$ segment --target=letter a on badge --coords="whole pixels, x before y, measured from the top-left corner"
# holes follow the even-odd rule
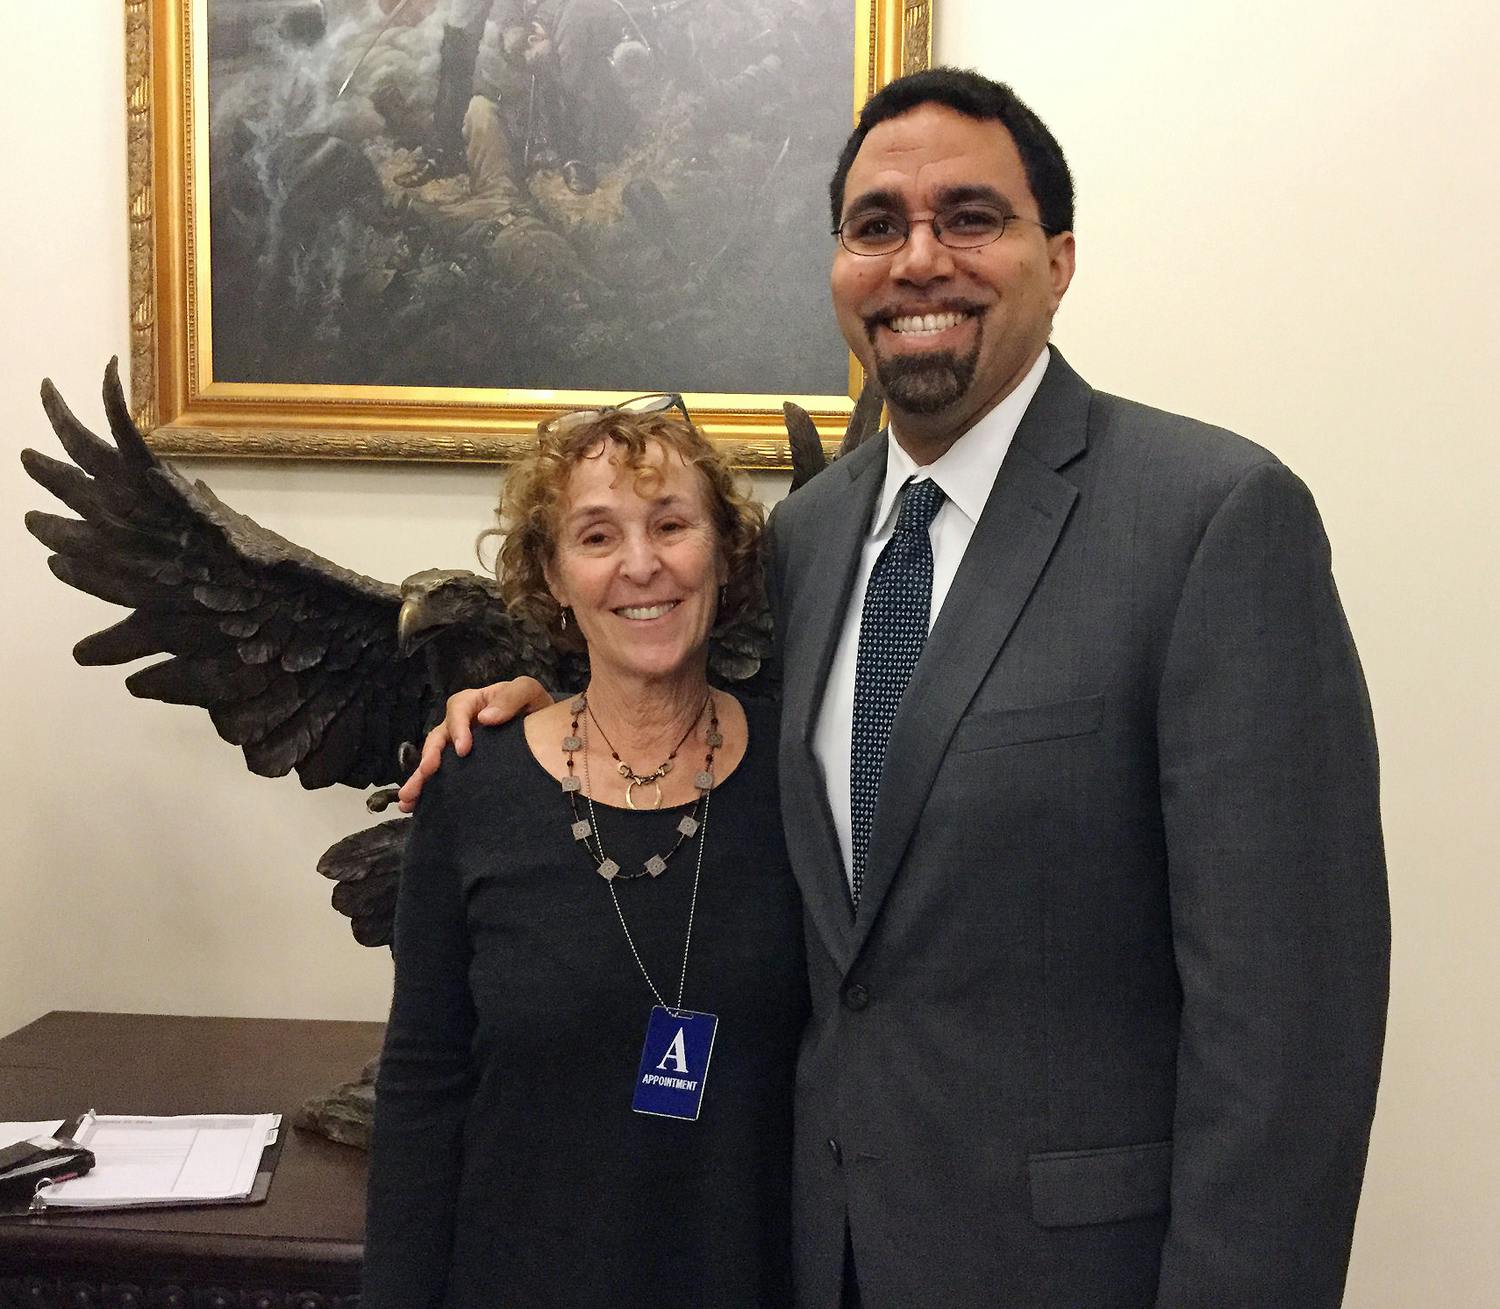
[[[662,1059],[656,1066],[658,1070],[665,1069],[669,1061],[673,1063],[676,1072],[685,1074],[688,1070],[683,1027],[679,1027],[675,1037]]]

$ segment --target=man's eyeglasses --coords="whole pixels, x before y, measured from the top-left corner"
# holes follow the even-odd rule
[[[1037,220],[1022,217],[993,206],[980,203],[961,203],[939,210],[930,218],[911,219],[901,214],[883,210],[869,210],[856,213],[843,221],[833,232],[846,250],[855,255],[880,256],[894,253],[905,245],[915,223],[929,223],[935,239],[951,249],[976,249],[998,241],[1011,223],[1022,222],[1034,224],[1050,235],[1055,234],[1053,229]]]
[[[620,412],[638,414],[648,414],[676,409],[688,423],[693,422],[681,394],[660,392],[641,395],[616,404],[578,410],[559,415],[552,423],[553,430],[563,430],[605,414]]]

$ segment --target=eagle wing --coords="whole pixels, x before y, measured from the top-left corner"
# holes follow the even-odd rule
[[[130,674],[125,683],[134,696],[205,707],[221,737],[242,748],[248,766],[260,776],[280,776],[295,768],[305,788],[341,783],[358,787],[399,781],[398,746],[420,738],[450,688],[433,685],[430,660],[402,658],[397,641],[399,588],[348,571],[301,548],[222,504],[202,482],[193,483],[154,455],[131,420],[113,360],[105,377],[104,402],[114,443],[103,441],[77,420],[49,381],[42,384],[42,403],[72,464],[26,449],[20,457],[29,475],[80,516],[76,519],[38,512],[26,514],[27,529],[53,551],[48,566],[66,584],[134,611],[120,622],[79,642],[73,653],[81,665],[113,665],[163,653],[171,657]]]
[[[816,425],[811,417],[804,409],[789,401],[783,404],[784,420],[787,428],[793,468],[789,490],[795,491],[824,469],[828,463]],[[871,375],[866,381],[852,411],[836,457],[847,455],[879,430],[884,404],[883,392]]]

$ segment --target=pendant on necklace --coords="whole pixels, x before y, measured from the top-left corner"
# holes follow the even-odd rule
[[[649,806],[652,810],[661,808],[663,801],[663,794],[659,777],[644,779],[633,778],[627,783],[626,798],[627,806],[633,810],[641,808],[635,802],[633,794],[637,787],[649,785],[654,788],[654,801]]]

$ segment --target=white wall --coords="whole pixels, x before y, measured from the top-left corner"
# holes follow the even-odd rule
[[[1059,321],[1058,344],[1094,384],[1231,426],[1273,447],[1314,487],[1333,538],[1338,579],[1367,667],[1381,734],[1396,943],[1390,1046],[1347,1303],[1359,1309],[1493,1305],[1500,1187],[1494,1107],[1500,1057],[1496,866],[1495,540],[1485,513],[1500,500],[1495,447],[1500,114],[1492,88],[1500,24],[1490,0],[1430,0],[1422,6],[1360,1],[1101,0],[1061,7],[939,0],[937,54],[1011,80],[1065,142],[1079,182],[1079,273]],[[34,395],[45,372],[91,421],[104,360],[126,348],[121,6],[101,0],[14,7],[0,57],[12,105],[4,269],[6,446],[0,465],[0,540],[8,565],[4,597],[5,810],[0,837],[0,1031],[56,1007],[380,1018],[390,985],[387,959],[353,945],[311,866],[327,842],[365,821],[358,797],[253,779],[197,712],[130,699],[116,671],[74,667],[69,647],[118,612],[52,580],[19,515],[44,501],[13,460],[20,445],[54,448]],[[233,505],[345,564],[393,580],[423,565],[466,565],[497,481],[488,469],[227,464],[196,468]]]

